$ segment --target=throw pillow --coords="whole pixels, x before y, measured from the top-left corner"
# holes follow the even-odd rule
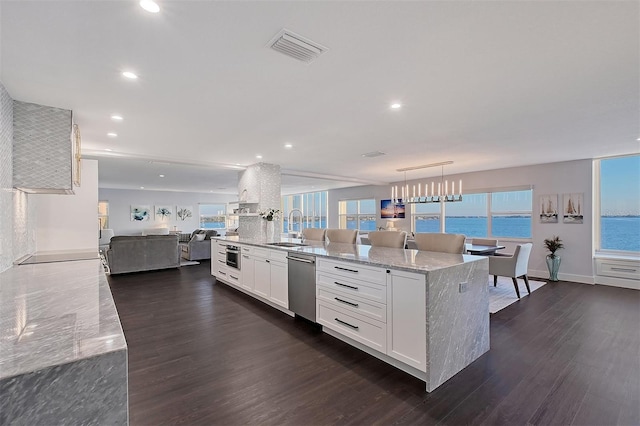
[[[195,235],[196,242],[197,241],[203,241],[205,239],[206,235],[207,234],[199,234],[201,233]]]

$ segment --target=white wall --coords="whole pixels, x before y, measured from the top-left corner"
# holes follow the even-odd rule
[[[198,208],[198,203],[210,204],[225,203],[239,199],[237,195],[229,195],[183,192],[114,189],[102,188],[99,191],[99,201],[109,201],[109,228],[114,230],[115,235],[141,235],[142,229],[168,226],[171,231],[174,227],[185,233],[189,233],[199,227]],[[149,205],[152,209],[156,205],[168,205],[173,207],[173,218],[168,221],[155,220],[152,213],[150,220],[145,222],[131,221],[130,216],[130,209],[132,205]],[[193,216],[183,221],[175,218],[175,209],[177,205],[193,206]]]
[[[92,160],[82,159],[81,186],[74,188],[75,195],[44,194],[30,194],[31,200],[35,202],[36,214],[36,248],[38,252],[57,250],[97,250],[99,226],[97,215],[98,191],[98,160]]]
[[[543,239],[559,234],[566,248],[558,252],[562,258],[559,278],[578,282],[593,283],[592,246],[592,160],[580,160],[570,162],[550,163],[525,167],[509,168],[446,176],[446,179],[463,180],[464,191],[468,193],[491,189],[495,189],[533,185],[533,203],[532,236],[530,240],[534,245],[529,264],[529,275],[540,277],[548,276],[545,262],[546,250],[543,244]],[[584,224],[564,224],[561,217],[557,224],[542,224],[537,217],[538,196],[545,194],[559,194],[561,203],[563,193],[584,193]],[[366,186],[341,189],[329,191],[329,227],[338,227],[338,201],[348,199],[377,198],[377,226],[386,226],[386,220],[380,219],[379,199],[390,199],[390,187]],[[410,231],[410,218],[396,221],[396,227]],[[512,251],[517,241],[508,241],[506,251]],[[411,186],[419,181],[407,181]]]

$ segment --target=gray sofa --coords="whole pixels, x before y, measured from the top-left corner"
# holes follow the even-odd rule
[[[181,241],[180,244],[182,256],[184,259],[192,261],[197,260],[211,259],[211,243],[210,238],[218,235],[216,230],[202,230],[198,229],[193,232],[187,241]],[[199,241],[196,235],[203,234],[205,239]]]
[[[149,235],[147,236],[116,236],[111,239],[109,248],[106,252],[106,258],[111,274],[115,274],[133,272],[154,270],[168,268],[176,268],[180,266],[180,251],[177,235]]]

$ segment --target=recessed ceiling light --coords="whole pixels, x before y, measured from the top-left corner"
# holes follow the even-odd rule
[[[291,149],[293,146],[292,144],[288,143],[283,146],[287,149]]]
[[[160,179],[161,178],[164,178],[166,176],[163,174],[159,174]]]
[[[257,160],[258,159],[262,159],[263,158],[262,155],[256,155]]]
[[[122,121],[123,119],[123,117],[119,115],[115,114],[113,114],[112,116],[111,114],[111,119],[115,121]]]
[[[389,106],[393,109],[398,109],[402,107],[402,104],[395,102],[397,103],[393,103]]]
[[[103,150],[110,152],[113,151],[111,150],[113,149],[111,149],[107,148]]]
[[[235,163],[236,166],[240,166],[242,164],[238,163]]]
[[[140,186],[140,189],[145,189],[145,187],[144,186]]]
[[[139,77],[134,73],[129,71],[125,71],[121,73],[123,76],[129,79],[136,79]]]
[[[640,138],[637,138],[637,141],[640,141]]]
[[[107,133],[107,136],[114,138],[118,136],[117,133],[112,132],[108,132],[110,133]]]
[[[141,0],[139,4],[144,9],[149,12],[154,13],[158,13],[160,9],[159,5],[153,1],[151,0]]]

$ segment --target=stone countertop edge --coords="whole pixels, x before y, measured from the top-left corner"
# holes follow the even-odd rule
[[[14,266],[0,274],[0,380],[82,360],[118,351],[128,350],[122,327],[102,264],[99,259]]]
[[[211,238],[215,240],[232,242],[264,248],[282,250],[294,253],[304,253],[332,259],[385,268],[421,273],[426,273],[472,262],[487,261],[487,256],[481,256],[462,254],[454,254],[406,249],[401,249],[381,247],[373,247],[368,245],[337,243],[326,243],[308,240],[304,242],[305,246],[295,247],[283,247],[268,245],[273,241],[266,241],[235,236],[227,237],[222,236]],[[282,238],[272,242],[280,242],[301,243],[301,239],[289,238]]]

